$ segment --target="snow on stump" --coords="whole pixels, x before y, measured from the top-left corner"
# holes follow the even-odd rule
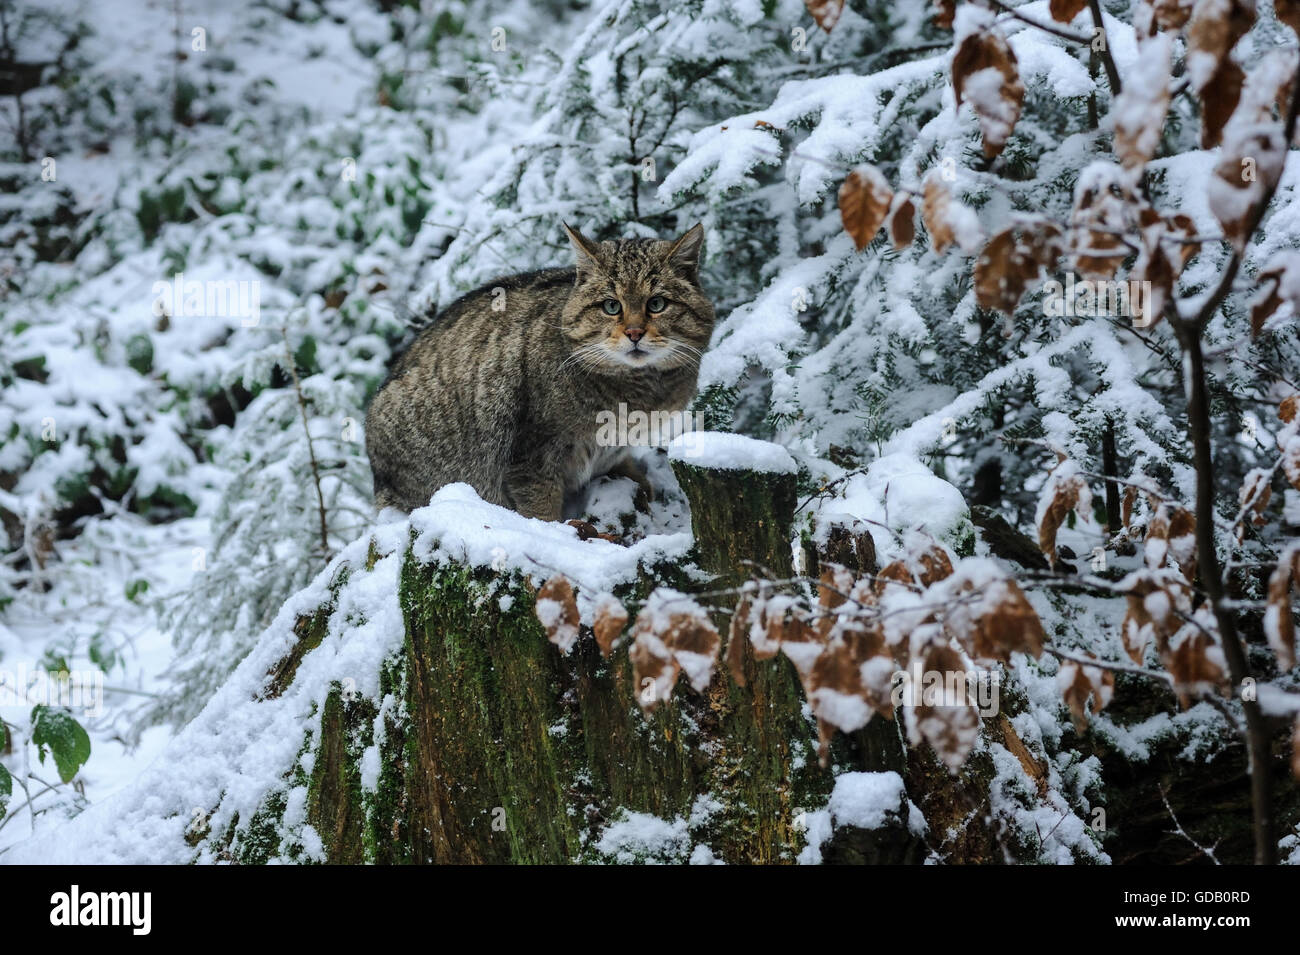
[[[796,499],[797,466],[788,451],[779,445],[734,434],[701,431],[682,434],[669,443],[668,451],[673,470],[690,503],[692,527],[702,568],[733,584],[756,575],[786,578],[792,574],[790,539]]]

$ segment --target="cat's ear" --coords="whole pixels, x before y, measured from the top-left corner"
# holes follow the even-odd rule
[[[601,265],[600,249],[598,244],[585,237],[577,230],[571,227],[566,223],[561,223],[576,253],[577,259],[576,264],[579,271],[590,269],[598,269]]]
[[[680,237],[673,242],[667,253],[666,261],[674,267],[688,275],[693,279],[697,279],[704,236],[704,231],[701,224],[697,223],[689,229]]]

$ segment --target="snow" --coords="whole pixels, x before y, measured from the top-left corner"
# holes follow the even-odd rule
[[[669,458],[703,468],[717,470],[750,471],[775,474],[792,474],[797,472],[797,466],[794,459],[787,450],[779,445],[738,434],[695,431],[676,436],[668,445]]]

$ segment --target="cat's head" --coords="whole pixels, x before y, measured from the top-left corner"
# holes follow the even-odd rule
[[[664,370],[697,365],[713,331],[714,311],[699,283],[699,263],[704,229],[697,224],[675,240],[628,239],[595,243],[566,224],[565,229],[577,253],[576,280],[563,314],[562,330],[572,343],[578,363],[592,370],[613,371],[622,368],[656,368]]]

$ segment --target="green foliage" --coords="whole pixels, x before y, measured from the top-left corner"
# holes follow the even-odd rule
[[[35,706],[31,714],[32,742],[37,747],[39,759],[44,762],[47,754],[52,755],[60,778],[65,783],[69,783],[91,755],[91,741],[84,727],[65,710],[57,709],[42,704]]]

